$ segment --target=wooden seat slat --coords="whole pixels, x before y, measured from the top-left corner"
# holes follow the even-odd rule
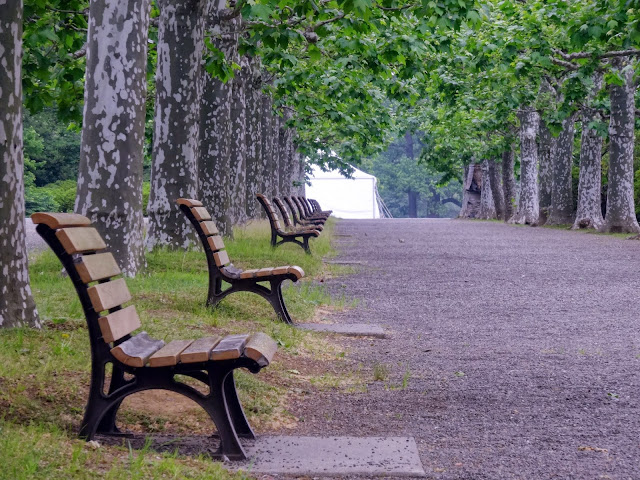
[[[99,284],[88,288],[87,291],[95,311],[99,312],[119,306],[131,300],[131,295],[124,279],[120,278],[115,280]]]
[[[164,341],[150,338],[146,332],[141,332],[110,350],[112,355],[118,360],[124,364],[133,367],[144,367],[151,356],[165,345]]]
[[[84,283],[106,279],[120,274],[121,271],[112,253],[108,252],[92,255],[85,255],[80,259],[79,263],[75,263],[76,270]]]
[[[195,218],[200,221],[206,221],[211,220],[211,216],[207,209],[203,207],[195,207],[191,209],[193,213]]]
[[[289,273],[289,266],[278,266],[280,267],[275,267],[273,270],[273,275],[280,275]]]
[[[222,340],[222,336],[215,336],[213,337],[205,337],[196,340],[181,353],[179,360],[182,363],[188,363],[205,362],[209,360],[211,352],[216,345]]]
[[[256,274],[257,277],[262,277],[271,276],[273,273],[274,268],[261,268],[263,269],[259,269]]]
[[[213,235],[215,236],[209,236],[207,240],[210,247],[213,252],[224,249],[225,247],[222,237],[218,235]]]
[[[134,306],[132,305],[102,317],[98,319],[99,326],[102,333],[103,339],[106,343],[111,343],[140,328],[141,324],[139,317]]]
[[[210,358],[212,360],[223,360],[239,358],[243,353],[248,335],[231,335],[223,338],[213,350],[212,350]]]
[[[56,213],[36,212],[30,216],[33,224],[44,224],[53,229],[57,229],[65,227],[72,227],[87,226],[91,224],[90,219],[85,216],[73,213]]]
[[[193,343],[193,340],[173,340],[155,353],[149,358],[149,367],[158,367],[173,366],[177,364],[180,354]]]
[[[199,224],[200,225],[205,235],[209,236],[210,235],[215,235],[219,234],[219,231],[214,221],[204,221]]]
[[[240,274],[240,278],[243,279],[247,279],[256,277],[256,275],[259,270],[260,269],[251,269],[243,271]]]
[[[244,350],[244,354],[245,356],[254,360],[261,366],[265,366],[269,365],[277,349],[277,343],[269,336],[261,332],[258,332],[251,335],[247,340]]]
[[[199,207],[203,205],[200,201],[195,199],[180,198],[176,200],[179,205],[185,205],[189,207]]]
[[[57,230],[56,235],[58,239],[67,253],[70,254],[101,250],[107,248],[105,243],[96,229],[92,227],[68,227]]]
[[[218,267],[222,267],[227,265],[231,263],[227,253],[226,251],[220,251],[213,254],[215,262]]]
[[[292,266],[288,267],[288,272],[293,274],[298,278],[296,279],[300,279],[304,277],[304,272],[302,268],[298,266]]]

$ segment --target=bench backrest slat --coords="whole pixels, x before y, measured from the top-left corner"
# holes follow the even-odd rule
[[[86,217],[78,214],[64,213],[35,212],[31,217],[34,224],[44,224],[53,229],[57,229],[65,227],[70,227],[89,226],[92,222]]]
[[[220,251],[218,250],[223,250],[225,247],[222,237],[218,235],[213,235],[215,236],[209,236],[207,240],[210,247],[213,252]]]
[[[101,250],[107,248],[105,243],[96,229],[92,227],[78,227],[76,228],[62,228],[56,231],[56,236],[67,253],[70,254]]]
[[[278,232],[282,231],[281,223],[280,222],[275,209],[269,200],[262,194],[257,194],[258,199],[265,209],[268,216],[269,220],[272,225]]]
[[[83,255],[75,265],[77,271],[81,279],[84,283],[88,283],[101,280],[119,275],[121,271],[111,252],[92,255]]]
[[[105,342],[110,343],[116,341],[137,329],[140,328],[141,324],[139,317],[134,306],[132,305],[99,318],[99,325]]]
[[[124,279],[120,278],[115,280],[92,286],[87,289],[88,294],[95,311],[99,312],[111,309],[121,305],[131,300],[131,295]]]
[[[217,227],[213,221],[201,221],[200,225],[205,235],[218,235],[219,231]]]
[[[203,207],[192,207],[191,210],[198,221],[206,221],[211,220],[211,216],[207,209]]]
[[[277,207],[280,212],[286,227],[291,228],[293,228],[293,224],[285,207],[281,200],[277,197],[274,197],[273,200]]]
[[[222,267],[227,265],[231,263],[227,253],[226,251],[219,251],[215,253],[214,252],[214,256],[215,262],[218,267]]]

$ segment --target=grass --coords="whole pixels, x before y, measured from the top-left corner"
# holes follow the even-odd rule
[[[42,330],[24,329],[0,330],[0,479],[45,478],[192,478],[234,479],[247,478],[244,474],[231,474],[211,460],[155,452],[147,448],[139,450],[103,445],[94,450],[85,442],[76,439],[86,400],[90,375],[90,353],[86,324],[79,301],[70,281],[61,275],[60,262],[47,250],[31,260],[30,273],[35,300],[45,325]],[[214,311],[205,307],[208,280],[206,258],[200,250],[176,252],[159,250],[148,254],[146,270],[135,278],[127,280],[144,329],[153,337],[167,340],[263,330],[279,342],[279,351],[275,362],[257,376],[240,370],[236,376],[239,393],[250,422],[258,432],[294,426],[297,420],[286,410],[290,387],[304,382],[307,389],[324,388],[335,381],[321,374],[344,361],[343,349],[321,335],[300,330],[276,321],[275,313],[265,299],[247,292],[228,296]],[[236,266],[247,268],[299,264],[307,274],[302,281],[285,287],[284,294],[291,316],[299,322],[314,317],[317,309],[343,309],[354,303],[343,296],[332,298],[320,281],[337,273],[333,265],[323,265],[322,257],[331,256],[330,237],[333,222],[328,223],[324,234],[310,243],[314,255],[307,255],[297,245],[284,245],[274,250],[268,245],[269,232],[267,222],[257,222],[236,231],[235,238],[226,242],[229,255]],[[143,432],[164,432],[174,434],[210,434],[214,427],[205,413],[189,400],[163,392],[154,391],[127,397],[117,420],[126,429]],[[295,369],[302,371],[302,376],[286,373]]]

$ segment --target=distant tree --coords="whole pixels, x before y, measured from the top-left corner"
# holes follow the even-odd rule
[[[0,327],[40,326],[40,321],[32,295],[29,279],[25,227],[23,134],[22,127],[22,99],[21,76],[23,4],[21,0],[0,3],[0,84],[0,163]]]
[[[458,181],[454,180],[443,185],[438,184],[443,176],[424,164],[418,163],[417,159],[421,152],[422,146],[411,135],[401,137],[390,145],[386,152],[369,159],[363,161],[362,166],[367,172],[377,177],[380,195],[394,217],[452,217],[456,215],[459,209],[461,200],[460,195],[461,189]]]

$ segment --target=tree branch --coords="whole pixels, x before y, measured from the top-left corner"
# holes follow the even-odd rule
[[[553,52],[561,57],[566,61],[570,61],[578,59],[586,59],[594,57],[600,59],[612,58],[628,56],[636,56],[640,55],[640,49],[631,49],[616,51],[605,52],[605,53],[595,55],[591,53],[585,52],[577,52],[569,54],[559,49],[553,49]]]

